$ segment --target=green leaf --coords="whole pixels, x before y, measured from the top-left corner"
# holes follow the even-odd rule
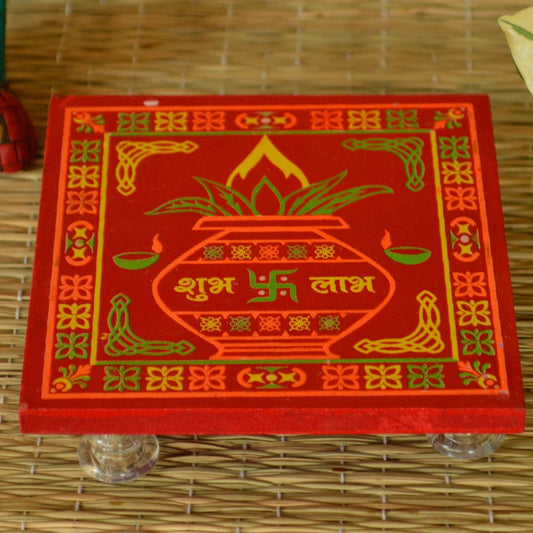
[[[379,194],[392,194],[393,190],[387,186],[375,185],[367,185],[353,188],[322,198],[321,204],[308,213],[314,215],[331,214],[338,210],[355,202]]]
[[[292,200],[292,204],[286,213],[289,215],[302,215],[311,210],[318,204],[320,203],[320,199],[327,193],[333,189],[343,180],[347,173],[347,170],[333,177],[310,185],[287,195],[284,200],[286,206]]]
[[[240,193],[228,186],[205,178],[194,177],[205,189],[212,203],[222,214],[227,216],[244,214],[243,208],[251,213],[253,209],[249,201]],[[233,212],[227,212],[228,207]]]
[[[509,25],[512,28],[519,34],[526,38],[526,39],[531,40],[533,41],[533,33],[526,28],[524,27],[509,21],[505,16],[503,16],[499,18],[499,22],[502,23]]]
[[[281,215],[284,214],[284,202],[283,198],[278,190],[265,175],[258,184],[254,188],[252,192],[251,198],[251,202],[254,215],[260,215],[261,213],[258,208],[257,199],[261,192],[266,188],[271,191],[278,201],[279,207],[277,215]]]
[[[146,215],[176,214],[186,212],[192,212],[200,214],[204,216],[213,216],[217,214],[217,209],[211,200],[207,200],[199,197],[183,197],[168,201],[153,210],[146,213]]]

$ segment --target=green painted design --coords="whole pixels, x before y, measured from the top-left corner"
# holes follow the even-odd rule
[[[60,367],[59,371],[62,376],[57,378],[52,382],[53,388],[51,392],[62,392],[62,393],[70,391],[74,386],[78,386],[82,389],[86,389],[91,379],[90,377],[91,365],[70,365],[67,367]]]
[[[266,176],[256,185],[252,191],[249,199],[232,187],[207,179],[197,177],[193,178],[200,183],[207,192],[208,198],[196,197],[184,197],[171,200],[145,214],[150,215],[173,214],[185,212],[193,212],[205,216],[230,216],[253,215],[257,216],[270,213],[261,213],[259,203],[260,193],[267,189],[275,196],[279,204],[278,215],[325,215],[332,214],[338,210],[360,200],[379,194],[389,194],[394,192],[389,187],[378,185],[370,185],[355,187],[341,191],[327,194],[345,178],[346,171],[337,176],[300,188],[283,197],[279,191]]]
[[[55,356],[56,359],[88,359],[89,337],[89,333],[84,333],[78,334],[74,332],[69,333],[57,333],[57,343],[54,345],[57,350]]]
[[[413,265],[420,264],[428,260],[431,255],[431,251],[424,248],[404,246],[399,246],[385,249],[384,252],[389,258],[399,263],[407,265]]]
[[[461,378],[464,385],[468,385],[474,382],[483,389],[492,388],[498,388],[497,382],[497,378],[494,374],[490,374],[491,364],[487,363],[482,364],[481,361],[474,361],[473,363],[467,362],[468,363],[460,362],[458,363],[459,369],[463,371],[459,373],[459,377]]]
[[[82,237],[77,237],[76,240],[72,240],[69,235],[66,236],[65,243],[65,252],[67,252],[73,247],[81,250],[84,246],[88,246],[91,252],[94,252],[95,246],[96,238],[95,234],[91,234],[89,238],[85,239]]]
[[[104,388],[105,392],[115,391],[124,392],[125,390],[134,391],[139,391],[140,387],[141,367],[132,367],[122,366],[118,367],[108,366],[105,369],[105,375],[103,379],[105,383]]]
[[[422,157],[422,152],[424,144],[423,140],[417,137],[399,138],[385,138],[378,137],[358,139],[354,138],[345,140],[341,145],[345,148],[352,151],[362,150],[377,151],[387,151],[392,153],[399,157],[403,162],[407,178],[406,187],[410,190],[416,192],[422,189],[425,186],[423,180],[425,172],[425,166]]]
[[[296,290],[296,286],[294,284],[287,281],[287,276],[296,272],[298,269],[288,270],[273,270],[269,272],[268,281],[257,280],[257,276],[252,270],[248,269],[250,283],[250,287],[266,293],[265,296],[259,296],[248,300],[248,303],[257,302],[271,302],[276,301],[279,295],[284,295],[288,292],[291,298],[294,302],[298,302]]]
[[[307,259],[308,255],[308,249],[306,244],[287,244],[287,259]]]
[[[137,113],[134,112],[130,113],[118,113],[117,128],[117,132],[149,132],[149,127],[150,113]]]
[[[229,325],[230,331],[247,332],[251,331],[251,316],[236,316],[229,318]]]
[[[326,315],[318,317],[318,329],[321,331],[340,331],[340,317],[337,315]]]
[[[77,132],[84,133],[89,133],[99,132],[99,133],[104,131],[105,119],[101,114],[94,117],[87,113],[79,113],[79,116],[74,115],[73,120],[75,123],[80,125],[76,129]]]
[[[407,372],[408,386],[410,389],[421,388],[425,389],[434,388],[445,388],[444,377],[442,373],[443,369],[443,364],[437,364],[429,365],[427,364],[417,365],[407,364]]]
[[[284,200],[281,194],[275,186],[271,182],[265,175],[253,190],[251,195],[251,199],[252,209],[255,214],[260,214],[261,200],[265,193],[265,191],[270,191],[271,195],[275,197],[279,206],[277,215],[283,214],[284,210]]]
[[[90,140],[77,141],[73,140],[71,143],[71,153],[70,162],[75,163],[84,163],[95,162],[99,163],[101,160],[101,140],[88,141]]]
[[[274,367],[266,366],[264,367],[258,367],[254,373],[250,372],[248,375],[250,384],[256,383],[261,385],[256,386],[259,389],[282,389],[288,386],[293,386],[298,383],[297,373],[293,369],[292,371],[286,367]]]
[[[465,113],[458,109],[449,109],[447,113],[437,110],[435,113],[433,119],[436,125],[437,126],[444,127],[450,129],[458,128],[462,126],[461,120],[465,117]]]
[[[203,252],[204,259],[209,260],[222,260],[224,257],[224,247],[221,245],[209,245],[204,247]]]
[[[418,128],[418,113],[416,109],[394,109],[385,111],[386,117],[386,124],[388,129],[399,129]]]
[[[155,264],[160,258],[159,254],[148,252],[126,252],[113,256],[113,260],[116,265],[127,270],[141,270]]]
[[[104,349],[106,354],[114,357],[127,356],[140,356],[161,357],[176,354],[183,356],[189,355],[195,350],[195,346],[189,342],[185,340],[180,341],[176,343],[168,341],[158,341],[144,339],[135,334],[130,327],[130,323],[129,306],[131,302],[130,298],[123,294],[117,294],[111,301],[111,308],[107,320],[109,332]]]
[[[463,345],[462,352],[463,355],[478,355],[476,356],[486,355],[495,356],[493,335],[493,331],[490,329],[481,330],[475,329],[473,330],[460,330],[461,344]]]
[[[439,137],[438,140],[440,159],[450,159],[454,160],[461,159],[470,159],[470,150],[468,144],[468,137],[458,137],[453,136],[449,137]]]

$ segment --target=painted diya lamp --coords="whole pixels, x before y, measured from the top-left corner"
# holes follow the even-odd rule
[[[150,252],[139,251],[131,252],[126,252],[113,256],[113,260],[116,265],[127,270],[141,270],[149,267],[156,263],[159,260],[162,249],[162,245],[159,239],[159,233],[153,237],[152,251]]]
[[[381,242],[385,255],[396,262],[407,265],[413,265],[420,264],[429,259],[431,255],[431,251],[425,248],[413,246],[393,246],[389,232],[385,230],[385,234]]]

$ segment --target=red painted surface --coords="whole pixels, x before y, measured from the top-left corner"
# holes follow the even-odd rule
[[[383,97],[55,97],[51,103],[40,216],[20,409],[21,430],[36,433],[223,433],[520,432],[524,425],[524,404],[488,98],[481,95]]]

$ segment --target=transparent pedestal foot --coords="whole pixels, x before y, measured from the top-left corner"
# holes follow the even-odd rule
[[[132,481],[148,473],[156,463],[159,455],[159,446],[157,437],[150,435],[85,435],[80,440],[78,447],[78,456],[81,467],[86,474],[105,483],[119,483]]]
[[[458,459],[466,459],[473,460],[482,458],[490,454],[499,448],[505,437],[505,434],[473,434],[469,433],[461,434],[432,434],[428,435],[428,439],[434,449],[447,456]]]

